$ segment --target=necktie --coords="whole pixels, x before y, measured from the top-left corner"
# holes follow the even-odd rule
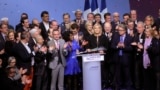
[[[59,49],[59,41],[56,41],[56,48]]]
[[[5,35],[3,37],[5,42],[7,40],[7,36]]]
[[[119,56],[122,56],[123,54],[123,52],[121,48],[119,51]],[[120,43],[123,43],[123,36],[120,36]]]

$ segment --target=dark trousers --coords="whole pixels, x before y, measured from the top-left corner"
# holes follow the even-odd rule
[[[115,68],[116,68],[115,73],[115,80],[116,90],[120,90],[122,83],[122,79],[121,79],[123,75],[124,77],[124,83],[127,90],[130,90],[132,82],[131,84],[130,68],[129,63],[128,64],[128,65],[125,63],[123,59],[125,59],[121,56],[120,55],[119,60],[117,60]]]
[[[114,75],[113,72],[114,72],[113,68],[114,70],[113,65],[113,61],[112,63],[110,58],[106,58],[105,56],[105,60],[102,62],[101,63],[101,76],[102,80],[101,78],[102,82],[102,87],[104,88],[108,87],[112,87]]]
[[[155,78],[154,74],[155,76],[153,69],[154,68],[150,68],[150,67],[146,69],[143,69],[144,83],[144,90],[156,90],[156,85],[155,80],[156,82]]]
[[[143,58],[140,56],[136,55],[135,60],[134,67],[135,69],[134,70],[134,74],[135,78],[134,76],[135,80],[134,78],[134,84],[136,89],[142,89],[143,87]]]
[[[48,77],[47,68],[44,66],[45,71],[44,69],[43,74],[42,73],[38,75],[39,74],[34,75],[33,81],[33,85],[32,90],[47,90],[48,88]]]
[[[160,90],[160,72],[155,72],[156,78],[156,90]]]

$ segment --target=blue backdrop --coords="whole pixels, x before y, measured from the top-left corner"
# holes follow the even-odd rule
[[[30,22],[33,18],[37,18],[40,22],[41,20],[40,15],[41,11],[45,10],[49,11],[50,15],[50,20],[55,19],[60,23],[62,22],[62,14],[66,12],[70,13],[71,15],[71,19],[75,18],[74,17],[74,13],[73,12],[78,9],[84,10],[84,1],[86,0],[0,0],[0,18],[4,17],[8,17],[11,25],[15,26],[19,21],[21,13],[25,12],[28,13]],[[120,13],[122,15],[122,14],[130,11],[129,0],[106,0],[107,5],[108,9],[108,11],[112,13],[116,11]],[[99,8],[100,6],[100,1],[102,0],[98,0]],[[121,16],[121,20],[122,18]],[[91,0],[90,1],[91,3]]]

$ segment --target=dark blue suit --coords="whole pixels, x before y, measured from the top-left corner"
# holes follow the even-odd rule
[[[118,48],[117,46],[120,41],[120,35],[118,34],[114,36],[112,40],[111,47],[114,51],[113,59],[115,63],[115,84],[117,89],[115,90],[120,90],[121,84],[122,84],[121,80],[122,76],[121,76],[123,73],[125,80],[125,84],[127,88],[127,90],[129,90],[129,87],[130,89],[132,82],[131,84],[130,69],[130,60],[132,49],[133,51],[131,44],[132,40],[132,36],[131,38],[130,36],[126,34],[124,38],[124,41],[123,42],[125,47],[123,48]],[[122,53],[122,54],[120,57],[119,53],[121,49]],[[122,73],[121,74],[121,69],[124,72]]]

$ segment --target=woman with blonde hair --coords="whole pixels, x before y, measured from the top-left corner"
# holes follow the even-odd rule
[[[15,35],[15,31],[13,30],[9,30],[11,31],[8,31],[7,37],[7,41],[5,43],[5,51],[8,57],[13,55],[13,51],[12,51],[14,46],[16,43]]]
[[[107,48],[108,44],[107,38],[106,38],[104,34],[102,34],[102,28],[100,24],[95,24],[93,27],[93,34],[88,37],[88,49],[102,48]]]
[[[146,28],[145,31],[145,37],[144,42],[145,43],[141,44],[136,45],[141,49],[139,50],[143,50],[143,67],[144,83],[144,90],[156,90],[155,88],[156,82],[155,84],[156,79],[154,70],[155,71],[160,71],[158,67],[157,69],[157,63],[159,66],[159,63],[158,63],[160,60],[159,61],[160,57],[159,58],[160,50],[160,43],[159,39],[155,38],[154,35],[155,34],[154,30],[150,27],[148,28]],[[157,90],[159,90],[158,88]]]
[[[157,29],[155,24],[153,16],[149,15],[148,14],[145,18],[144,24],[145,22],[145,28],[153,28],[151,29],[156,30]]]
[[[149,32],[152,32],[153,38],[151,44],[148,49],[148,50],[150,53],[151,60],[151,64],[153,69],[155,78],[156,88],[155,90],[160,90],[160,36],[158,31],[156,30],[149,29],[152,30]]]
[[[89,36],[88,40],[87,51],[90,52],[94,52],[103,53],[101,54],[106,53],[106,51],[108,48],[108,42],[109,42],[107,38],[102,32],[102,28],[100,24],[95,24],[93,27],[93,34]],[[106,81],[106,74],[105,69],[106,71],[105,62],[101,62],[101,66],[102,70],[101,68],[102,76],[102,80]],[[103,84],[102,83],[103,87],[107,86],[104,84],[107,82],[102,82]]]
[[[87,21],[85,24],[86,32],[88,35],[92,35],[93,33],[93,22]]]

